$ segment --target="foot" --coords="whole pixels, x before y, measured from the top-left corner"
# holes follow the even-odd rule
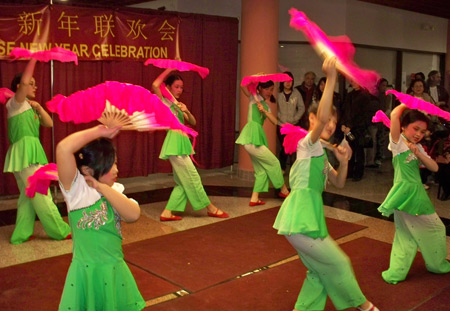
[[[217,207],[215,212],[212,212],[208,211],[207,214],[210,218],[211,217],[224,218],[228,218],[229,216],[228,214],[223,211],[222,211],[219,209]]]
[[[66,236],[65,240],[69,240],[72,239],[71,233],[70,233]]]
[[[160,221],[177,221],[182,219],[182,217],[173,215],[170,215],[170,217],[165,217],[161,215],[160,217]]]
[[[255,202],[250,201],[249,204],[249,206],[254,207],[252,206],[264,205],[266,202],[259,200]]]
[[[370,305],[366,308],[362,308],[362,306],[358,307],[357,309],[361,311],[381,311],[371,303],[369,303]]]
[[[278,195],[278,197],[285,199],[289,194],[289,191],[288,191],[284,193],[283,192],[279,192]]]

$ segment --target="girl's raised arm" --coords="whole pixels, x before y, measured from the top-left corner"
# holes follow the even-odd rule
[[[390,129],[391,139],[397,144],[400,138],[401,131],[400,118],[402,114],[407,108],[407,106],[402,103],[401,104],[394,108],[391,113],[390,118],[391,116],[391,124]]]
[[[246,96],[250,98],[251,94],[247,86],[245,86],[241,85],[240,87],[243,92]]]
[[[26,97],[27,97],[28,89],[30,86],[31,79],[33,76],[34,71],[37,60],[33,58],[31,58],[26,67],[24,72],[23,72],[19,86],[14,96],[16,100],[17,103],[21,103],[25,101]]]
[[[56,164],[57,162],[59,180],[65,190],[70,190],[71,185],[75,176],[77,167],[74,153],[90,142],[101,137],[112,138],[120,132],[120,127],[108,128],[104,125],[100,125],[95,127],[74,133],[68,136],[58,143],[56,150]]]
[[[157,95],[161,100],[163,97],[163,96],[160,90],[160,87],[162,83],[163,83],[165,79],[171,72],[175,70],[176,69],[167,68],[169,69],[166,69],[156,78],[152,84],[152,89],[154,94]]]
[[[317,121],[314,126],[311,133],[311,142],[314,143],[319,139],[322,132],[326,124],[328,123],[331,116],[332,110],[333,97],[337,75],[336,66],[336,57],[331,57],[324,60],[322,68],[327,77],[325,86],[322,97],[319,103],[317,114]]]

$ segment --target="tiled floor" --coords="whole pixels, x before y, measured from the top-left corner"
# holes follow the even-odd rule
[[[376,210],[379,204],[385,197],[392,183],[393,172],[390,162],[386,161],[381,169],[366,169],[365,177],[359,183],[348,180],[346,186],[342,189],[338,189],[332,186],[328,186],[324,197],[326,216],[332,218],[365,225],[368,229],[357,232],[340,239],[336,242],[343,243],[364,236],[386,242],[391,243],[393,238],[394,228],[392,221],[382,218]],[[189,206],[185,213],[180,214],[184,220],[173,222],[159,222],[159,216],[165,205],[171,188],[174,184],[171,174],[157,174],[146,177],[138,177],[118,180],[125,185],[127,195],[137,199],[141,204],[141,218],[134,224],[123,224],[123,243],[125,244],[196,227],[227,220],[207,217],[205,210],[194,212]],[[261,197],[268,203],[264,206],[248,207],[249,197],[251,192],[252,182],[238,178],[236,174],[236,168],[227,167],[222,169],[212,170],[199,170],[206,190],[214,204],[229,213],[232,218],[269,208],[280,206],[283,201],[275,197],[273,190]],[[47,238],[39,222],[35,226],[35,239],[20,245],[10,245],[9,239],[13,230],[14,225],[1,225],[2,219],[0,221],[0,268],[72,252],[72,240],[56,241]],[[432,184],[428,191],[438,213],[446,225],[450,223],[450,201],[437,201],[437,185]],[[15,209],[16,198],[0,199],[0,218],[2,214]],[[450,237],[447,237],[447,245],[450,246]]]

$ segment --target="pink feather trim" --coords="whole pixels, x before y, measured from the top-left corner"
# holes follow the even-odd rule
[[[198,73],[203,79],[209,74],[209,69],[205,67],[198,66],[194,64],[182,61],[167,59],[147,59],[144,64],[145,65],[151,64],[159,68],[165,68],[176,69],[180,71],[194,71]]]
[[[31,198],[35,197],[36,192],[41,194],[46,195],[50,186],[51,181],[58,180],[58,176],[57,167],[55,163],[50,163],[40,168],[32,175],[28,179],[28,185],[25,190],[26,195]]]
[[[106,82],[87,89],[82,91],[78,91],[67,97],[60,95],[54,96],[46,105],[50,111],[58,114],[62,122],[87,123],[99,119],[105,109],[106,101],[120,110],[125,110],[130,116],[135,112],[145,112],[150,118],[148,119],[150,127],[156,130],[161,129],[170,129],[179,130],[193,137],[199,135],[196,131],[180,123],[176,117],[166,105],[155,95],[148,90],[140,86],[112,81],[106,81]]]
[[[277,82],[281,82],[292,81],[292,79],[289,75],[282,73],[278,73],[276,74],[271,74],[253,75],[244,77],[241,83],[242,86],[247,86],[249,90],[252,94],[256,94],[257,87],[258,83],[262,82],[262,83],[270,81]]]
[[[281,134],[286,135],[283,142],[283,146],[287,154],[291,154],[295,152],[296,152],[297,148],[298,142],[308,134],[308,131],[307,131],[300,127],[292,125],[293,124],[285,123],[287,124],[283,124],[280,130]]]
[[[438,116],[450,122],[450,113],[439,108],[433,104],[413,96],[402,93],[395,90],[387,90],[385,95],[392,94],[396,96],[401,103],[405,104],[408,108],[420,110],[429,114]]]
[[[382,110],[378,110],[374,116],[373,115],[372,121],[373,123],[382,122],[386,127],[390,128],[391,123],[389,118],[387,116]]]
[[[78,65],[78,59],[77,54],[73,52],[60,47],[55,47],[51,49],[44,51],[40,51],[32,53],[32,52],[26,49],[22,48],[15,48],[11,51],[10,55],[13,59],[26,58],[33,58],[38,60],[42,62],[47,62],[51,60],[57,60],[63,62],[75,62],[76,65]]]
[[[6,104],[9,98],[13,97],[14,96],[14,92],[13,92],[7,88],[0,88],[0,104]]]
[[[291,15],[290,26],[297,30],[301,30],[319,55],[325,57],[335,56],[337,60],[336,68],[345,76],[373,94],[377,93],[376,84],[380,77],[379,74],[374,71],[365,70],[358,67],[353,60],[355,49],[351,41],[347,36],[329,37],[314,23],[308,19],[304,13],[299,11],[294,8],[290,8],[289,13]]]

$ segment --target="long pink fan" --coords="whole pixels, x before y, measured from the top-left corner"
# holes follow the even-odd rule
[[[295,152],[296,152],[297,148],[298,142],[308,134],[308,131],[307,131],[300,127],[292,125],[293,124],[285,123],[287,124],[283,124],[280,130],[281,134],[286,135],[283,142],[283,146],[287,154],[291,154]]]
[[[5,103],[9,100],[8,99],[14,96],[14,92],[7,88],[0,88],[0,104],[7,104]]]
[[[159,68],[163,68],[165,69],[169,68],[172,69],[176,69],[180,71],[194,71],[198,73],[203,79],[209,74],[209,69],[205,67],[203,67],[190,63],[182,61],[169,59],[147,59],[144,64],[145,65],[151,64]]]
[[[254,95],[255,95],[257,91],[257,87],[258,83],[262,82],[262,83],[270,81],[277,82],[281,82],[292,81],[292,79],[289,75],[282,73],[279,73],[275,74],[260,74],[248,76],[244,77],[241,83],[242,86],[247,86],[250,92]]]
[[[28,185],[25,190],[26,195],[31,198],[35,197],[36,192],[41,194],[46,195],[50,186],[51,181],[58,180],[58,176],[57,167],[55,163],[50,163],[44,166],[43,166],[37,170],[34,174],[28,177]]]
[[[145,131],[165,129],[171,129],[180,130],[185,133],[194,137],[197,136],[197,132],[190,128],[180,123],[167,106],[155,95],[148,90],[140,86],[112,81],[111,80],[82,91],[78,91],[67,97],[60,95],[56,95],[53,99],[46,103],[49,110],[58,114],[62,122],[86,123],[97,120],[109,127],[118,126],[122,126],[122,130],[132,130]]]
[[[290,25],[293,28],[297,30],[301,30],[307,38],[312,46],[320,56],[324,58],[334,56],[337,58],[336,68],[345,76],[373,94],[376,94],[376,84],[380,77],[379,74],[374,71],[364,70],[358,67],[353,60],[355,49],[350,39],[346,36],[332,37],[328,37],[316,24],[309,20],[305,14],[292,7],[289,11],[291,16]]]
[[[408,108],[420,110],[429,114],[438,116],[450,122],[450,113],[439,108],[433,104],[416,97],[399,92],[395,90],[387,90],[385,95],[392,94],[396,96],[401,103],[405,104]]]
[[[76,65],[78,65],[78,59],[77,54],[73,52],[60,47],[54,47],[49,50],[34,52],[34,53],[29,50],[22,48],[17,48],[17,47],[11,50],[10,56],[14,59],[27,58],[33,58],[43,62],[47,62],[51,60],[57,60],[63,62],[75,62]]]
[[[390,128],[391,123],[389,118],[387,116],[382,110],[378,110],[374,116],[373,115],[372,121],[373,123],[382,122],[386,127]]]

